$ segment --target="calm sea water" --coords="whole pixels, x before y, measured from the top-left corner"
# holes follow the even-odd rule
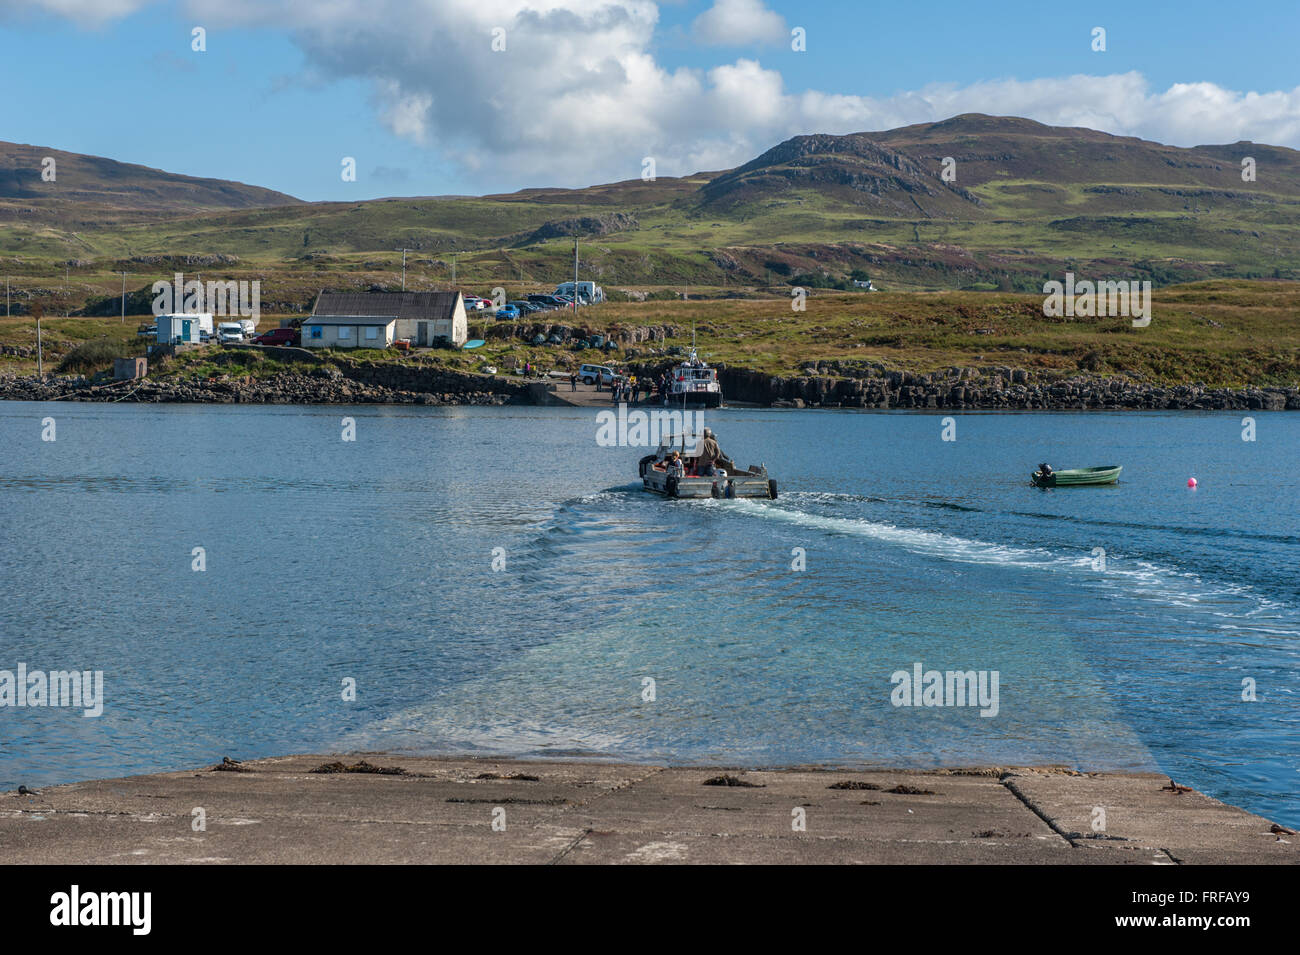
[[[904,766],[1060,763],[1086,769],[1150,769],[1292,825],[1300,820],[1300,605],[1297,453],[1300,415],[1256,414],[1258,440],[1242,441],[1241,414],[974,414],[957,417],[957,441],[941,441],[941,417],[923,414],[723,410],[708,420],[741,463],[765,461],[782,486],[779,501],[668,502],[643,493],[634,479],[639,450],[596,447],[594,410],[533,408],[233,407],[38,404],[0,404],[0,668],[103,670],[106,702],[99,719],[64,709],[0,708],[0,788],[105,777],[272,754],[354,748],[760,765],[821,763]],[[890,676],[919,662],[924,668],[998,671],[1000,709],[893,707]],[[1041,491],[1026,482],[1040,459],[1059,467],[1123,463],[1123,482],[1111,488]],[[356,442],[340,441],[342,417],[356,418]],[[57,441],[41,441],[43,417],[55,417]],[[192,571],[194,547],[205,548],[206,571]],[[356,701],[342,700],[344,681],[356,680]],[[1256,702],[1243,702],[1243,680],[1254,681]]]

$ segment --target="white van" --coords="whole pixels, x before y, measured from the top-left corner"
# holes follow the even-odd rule
[[[576,296],[575,294],[575,282],[570,281],[562,283],[556,287],[554,295],[564,295],[574,298],[580,298],[583,304],[596,304],[604,302],[605,298],[603,289],[595,283],[590,281],[580,281],[576,283]]]
[[[245,330],[243,325],[238,322],[223,322],[218,327],[218,339],[221,343],[234,342],[238,343],[243,341],[245,336]]]

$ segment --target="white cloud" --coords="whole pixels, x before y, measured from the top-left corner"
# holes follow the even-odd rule
[[[95,26],[132,14],[154,0],[0,0],[0,12],[33,14],[48,13],[63,17],[84,26]]]
[[[649,0],[188,0],[190,13],[207,26],[241,25],[288,31],[303,51],[313,76],[359,79],[371,85],[378,115],[393,133],[460,163],[484,188],[587,184],[637,177],[644,156],[654,156],[661,177],[727,168],[746,161],[790,135],[880,130],[972,112],[1023,116],[1053,125],[1083,126],[1182,145],[1247,139],[1300,148],[1300,90],[1241,93],[1207,83],[1186,83],[1155,91],[1140,73],[934,85],[881,98],[787,89],[781,73],[746,57],[708,69],[665,69],[652,54],[659,7]],[[506,30],[506,52],[492,52],[492,30]]]
[[[714,5],[696,18],[692,26],[693,32],[703,42],[718,45],[738,46],[759,43],[779,43],[789,37],[784,19],[778,14],[766,8],[761,0],[715,0]]]

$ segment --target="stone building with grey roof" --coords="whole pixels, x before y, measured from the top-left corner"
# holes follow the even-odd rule
[[[468,338],[466,313],[463,298],[459,292],[353,292],[343,293],[321,292],[318,297],[311,317],[302,322],[302,346],[310,348],[387,348],[399,339],[408,339],[412,346],[423,347],[441,344],[462,345]]]

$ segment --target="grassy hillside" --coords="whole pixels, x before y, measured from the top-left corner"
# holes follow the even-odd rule
[[[488,287],[506,280],[551,283],[572,272],[572,234],[582,234],[581,270],[606,285],[770,288],[795,282],[842,283],[855,272],[895,290],[994,289],[1029,291],[1068,268],[1095,278],[1150,279],[1158,285],[1212,278],[1300,278],[1300,152],[1250,142],[1185,149],[1082,129],[1055,128],[1021,119],[967,115],[936,123],[848,136],[800,136],[733,170],[645,182],[638,179],[575,190],[539,189],[486,197],[393,199],[351,203],[274,204],[230,183],[230,197],[208,182],[123,166],[118,180],[97,165],[98,192],[78,199],[74,175],[61,173],[57,193],[32,177],[34,155],[24,156],[22,190],[0,188],[0,268],[50,291],[70,260],[90,285],[117,269],[148,275],[189,256],[191,272],[216,266],[280,274],[392,270],[396,248],[413,249],[412,272],[430,282],[449,283],[453,253],[461,282]],[[1241,159],[1256,160],[1256,181],[1242,181]],[[957,178],[947,183],[939,174],[949,157]],[[194,191],[191,205],[176,211],[187,189]]]
[[[72,218],[93,208],[112,216],[114,211],[192,213],[198,210],[259,207],[298,204],[301,200],[269,189],[222,180],[191,177],[127,163],[49,148],[0,141],[0,213],[7,217],[35,213],[37,218],[47,222],[51,216]]]

